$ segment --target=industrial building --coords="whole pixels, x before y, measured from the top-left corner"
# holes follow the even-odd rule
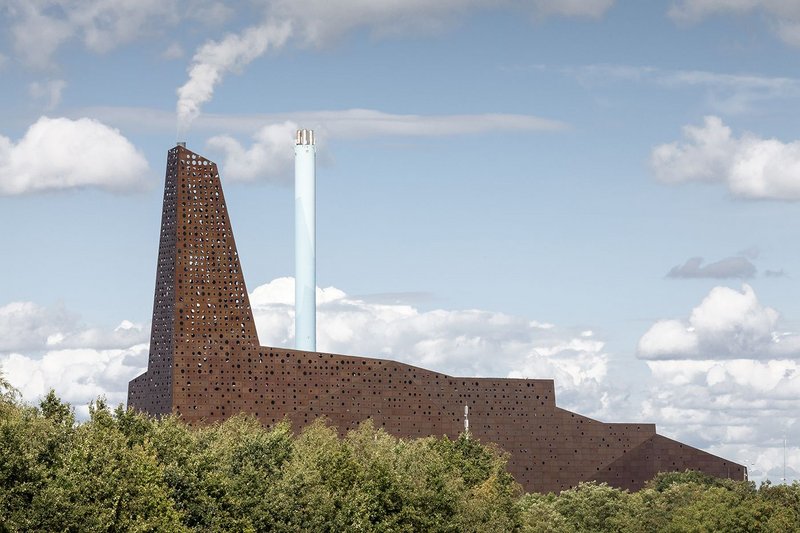
[[[464,429],[464,411],[468,407],[470,436],[484,442],[493,442],[509,453],[509,471],[526,490],[543,492],[565,490],[582,481],[595,480],[635,491],[658,472],[691,469],[730,479],[746,479],[746,467],[657,434],[654,424],[600,422],[557,407],[553,380],[455,377],[389,360],[260,346],[216,164],[180,145],[168,152],[148,370],[129,384],[128,405],[154,415],[175,413],[191,424],[211,423],[241,412],[252,413],[267,426],[288,418],[297,430],[323,415],[344,432],[368,418],[391,434],[409,438],[437,435],[458,436]]]

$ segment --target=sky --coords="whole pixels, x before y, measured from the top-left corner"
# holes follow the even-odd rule
[[[262,345],[293,347],[293,136],[298,127],[315,129],[318,147],[317,206],[318,350],[390,358],[454,375],[555,378],[558,405],[604,421],[655,422],[660,433],[746,465],[753,480],[783,481],[788,480],[800,479],[800,251],[797,246],[800,223],[800,3],[787,0],[437,0],[252,0],[226,3],[213,0],[0,0],[0,368],[28,402],[36,402],[52,387],[83,416],[90,401],[102,394],[112,403],[125,402],[128,381],[146,369],[166,154],[177,140],[218,163]]]

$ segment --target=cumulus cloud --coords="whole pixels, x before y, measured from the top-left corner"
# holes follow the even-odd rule
[[[683,127],[684,141],[665,144],[656,147],[651,154],[651,166],[658,180],[670,184],[689,182],[722,183],[737,197],[748,199],[800,200],[800,182],[797,178],[800,173],[800,141],[784,142],[774,139],[763,139],[747,132],[739,137],[734,137],[731,130],[719,117],[707,116],[702,126],[687,126]]]
[[[12,302],[0,307],[0,353],[16,351],[40,351],[58,348],[88,348],[93,349],[124,348],[147,341],[150,331],[142,325],[125,320],[112,330],[82,326],[78,315],[67,310],[62,306],[44,307],[31,302]]]
[[[263,127],[253,136],[254,141],[250,148],[245,148],[234,138],[230,136],[216,136],[209,139],[206,143],[210,150],[224,153],[222,164],[226,179],[241,181],[269,180],[281,183],[289,183],[293,161],[292,140],[298,127],[296,123],[289,121],[279,124],[271,124]]]
[[[778,328],[779,312],[760,303],[752,287],[744,284],[741,292],[725,287],[715,287],[698,306],[693,309],[688,320],[669,319],[656,322],[641,338],[638,345],[638,357],[649,360],[690,359],[700,360],[749,358],[756,359],[795,358],[800,356],[800,335],[780,332]]]
[[[651,393],[642,406],[642,417],[658,422],[661,432],[706,449],[712,453],[731,458],[748,467],[750,479],[757,481],[770,479],[774,482],[782,480],[782,437],[786,434],[789,440],[788,465],[797,465],[800,460],[800,426],[797,415],[800,408],[800,365],[796,360],[776,359],[763,361],[750,359],[710,360],[668,360],[647,362],[651,375]],[[790,471],[789,481],[798,477]]]
[[[40,357],[14,353],[5,355],[0,354],[0,366],[10,383],[19,390],[26,401],[34,402],[46,395],[50,389],[54,389],[61,398],[75,406],[79,414],[85,416],[88,412],[88,404],[103,395],[111,405],[127,402],[127,382],[146,370],[149,344],[140,344],[124,349],[70,349],[49,351]]]
[[[113,403],[125,403],[127,393],[127,382],[146,369],[149,334],[149,327],[126,320],[114,328],[89,327],[82,324],[78,315],[59,306],[47,307],[30,302],[13,302],[0,307],[0,368],[11,383],[20,390],[25,400],[35,402],[53,388],[65,400],[75,405],[81,413],[85,414],[89,402],[102,395]]]
[[[718,286],[692,311],[688,320],[662,320],[655,323],[642,337],[639,343],[639,357],[645,359],[650,373],[650,391],[642,404],[641,417],[656,421],[663,433],[749,466],[750,479],[780,481],[782,476],[782,436],[789,435],[789,464],[800,462],[800,424],[797,417],[800,407],[800,341],[796,334],[779,331],[778,312],[759,303],[752,288],[745,285],[741,292]],[[790,481],[797,476],[790,472]]]
[[[77,318],[74,314],[69,313],[61,306],[50,308],[39,306],[31,302],[13,302],[0,307],[0,352],[29,349],[40,349],[46,346],[48,338],[52,335],[71,330],[76,326]]]
[[[675,266],[667,273],[666,277],[677,279],[701,279],[705,278],[716,279],[727,279],[732,278],[747,279],[756,276],[756,267],[747,257],[739,256],[733,256],[703,265],[704,259],[701,257],[694,257],[689,259],[682,265]]]
[[[0,184],[0,195],[15,195],[45,191],[92,187],[117,192],[141,189],[147,185],[148,164],[143,155],[117,130],[109,127],[96,120],[85,118],[74,120],[63,118],[49,118],[43,116],[27,130],[24,136],[16,143],[0,134],[0,174],[4,176]]]
[[[506,314],[473,309],[422,311],[412,305],[354,297],[334,287],[317,289],[318,313],[317,347],[320,351],[387,358],[457,376],[482,376],[555,378],[560,405],[581,409],[585,415],[606,417],[614,406],[608,399],[617,392],[606,382],[609,360],[604,343],[590,332],[566,330],[553,325]],[[294,279],[280,278],[254,289],[250,298],[261,343],[273,346],[292,346],[294,341]]]
[[[681,23],[695,23],[710,16],[721,14],[745,15],[758,11],[766,15],[771,25],[780,38],[789,45],[800,46],[800,3],[789,0],[682,0],[673,4],[668,11],[668,15],[674,20]]]

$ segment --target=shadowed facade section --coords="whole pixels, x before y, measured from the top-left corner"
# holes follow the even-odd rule
[[[464,405],[469,406],[471,435],[483,442],[495,442],[509,453],[509,470],[527,491],[558,491],[588,480],[605,481],[614,486],[635,490],[660,471],[695,469],[720,477],[746,479],[745,467],[655,434],[654,424],[603,423],[557,407],[553,380],[454,377],[389,360],[260,347],[216,165],[179,145],[168,156],[150,352],[147,372],[129,383],[128,405],[152,414],[176,413],[192,424],[214,422],[240,412],[252,413],[268,426],[288,417],[298,430],[323,415],[344,432],[369,418],[392,434],[404,437],[439,435],[456,436],[463,431]]]

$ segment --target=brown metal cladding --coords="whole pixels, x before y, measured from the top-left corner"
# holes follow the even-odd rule
[[[746,479],[745,467],[658,435],[653,424],[603,423],[557,407],[553,380],[454,377],[389,360],[260,347],[216,164],[178,145],[168,155],[148,371],[129,383],[128,405],[152,414],[178,413],[191,424],[214,422],[240,412],[252,413],[268,426],[288,417],[297,430],[324,415],[344,433],[368,418],[391,434],[403,437],[438,435],[458,436],[463,430],[464,406],[469,406],[470,434],[479,441],[496,443],[509,453],[509,470],[527,491],[559,491],[589,480],[605,481],[614,486],[635,490],[660,471],[694,469],[725,478]]]

